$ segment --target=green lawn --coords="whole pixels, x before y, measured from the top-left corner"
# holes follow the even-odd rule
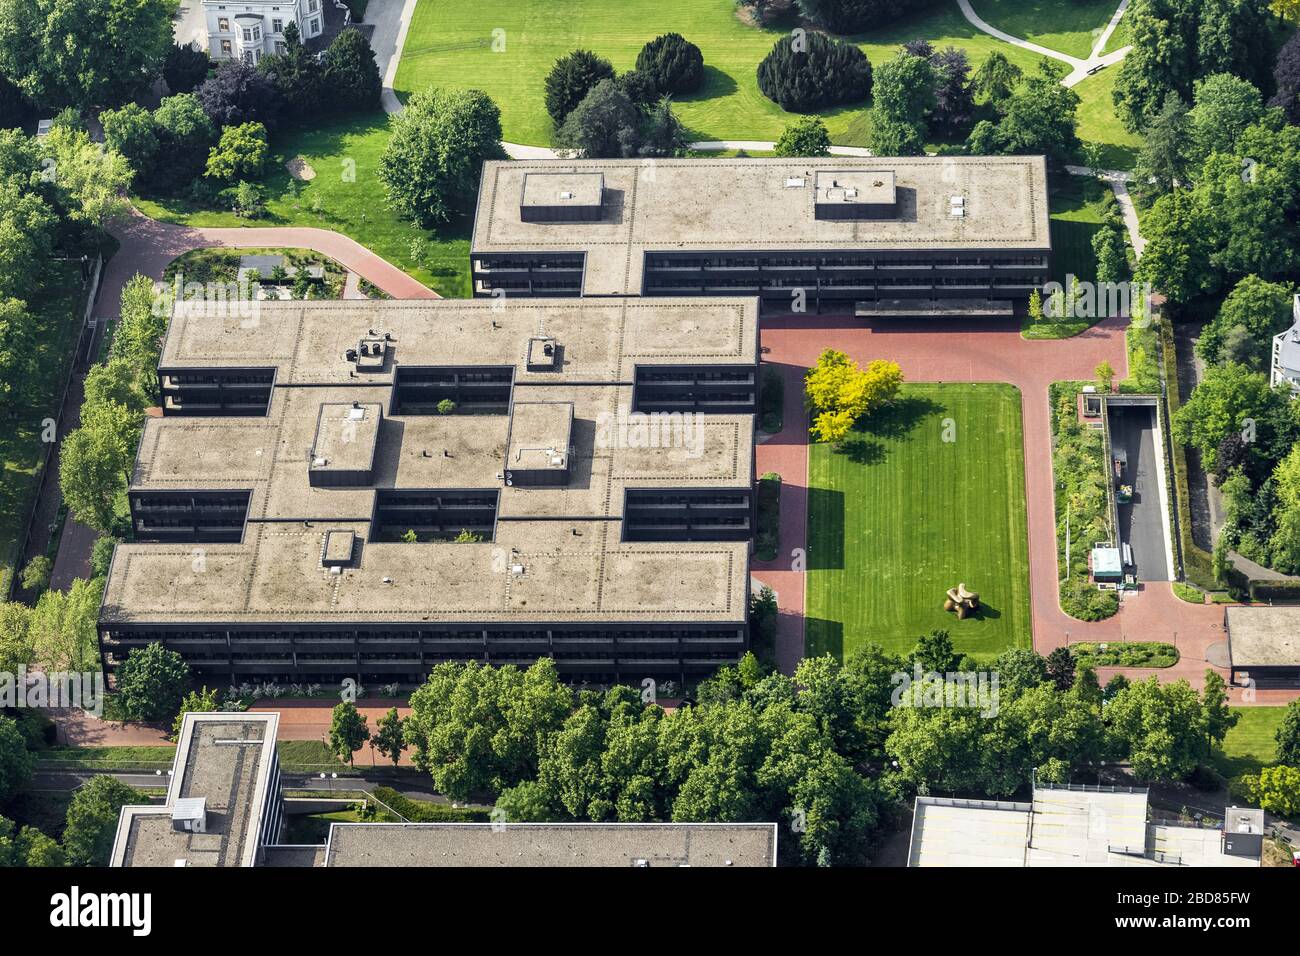
[[[972,7],[985,22],[1012,35],[1085,60],[1118,6],[1118,0],[972,0]]]
[[[1102,144],[1102,167],[1116,169],[1132,169],[1136,163],[1143,138],[1125,130],[1115,114],[1112,96],[1115,82],[1121,70],[1121,63],[1106,68],[1096,75],[1089,77],[1072,88],[1081,98],[1077,113],[1079,138],[1085,142]]]
[[[386,206],[384,190],[376,175],[379,157],[390,136],[385,115],[326,120],[311,129],[292,129],[274,136],[267,172],[260,181],[267,198],[267,215],[257,220],[243,219],[226,210],[198,207],[183,200],[133,199],[142,213],[163,221],[198,226],[309,226],[330,229],[346,234],[445,296],[466,298],[469,294],[468,267],[470,216],[431,233],[400,219]],[[284,162],[301,155],[315,171],[316,177],[295,187]],[[426,252],[421,263],[414,262],[411,245],[416,236],[425,238]]]
[[[990,384],[906,384],[895,407],[861,425],[841,447],[812,444],[809,463],[809,542],[807,600],[807,653],[842,655],[868,640],[898,653],[910,650],[920,634],[947,627],[959,652],[987,659],[1009,646],[1030,647],[1031,636],[1020,392],[1011,385]],[[942,609],[946,590],[961,582],[980,594],[985,612],[962,622]]]
[[[85,288],[78,263],[51,261],[46,267],[48,273],[45,291],[32,303],[32,311],[39,317],[40,329],[33,341],[35,371],[31,386],[21,397],[27,400],[17,411],[17,416],[0,429],[0,461],[4,465],[0,476],[0,593],[8,594],[11,580],[22,557],[23,538],[37,489],[36,474],[47,448],[42,441],[43,420],[57,416],[57,406],[73,356],[72,351],[83,320],[85,301]]]
[[[423,0],[416,8],[394,85],[400,97],[430,85],[483,88],[501,107],[505,140],[534,145],[550,145],[553,126],[544,108],[543,81],[554,60],[576,48],[588,48],[610,61],[618,72],[632,68],[643,44],[660,34],[675,30],[700,47],[707,75],[701,92],[678,99],[675,105],[693,140],[742,139],[775,140],[791,117],[758,91],[755,74],[758,63],[792,24],[759,29],[739,20],[733,0],[677,0],[670,4],[648,0],[484,0],[468,7],[430,0]],[[893,56],[903,41],[924,37],[937,47],[952,45],[965,49],[976,68],[994,48],[1025,69],[1032,68],[1039,58],[976,30],[962,16],[955,3],[945,2],[885,28],[854,37],[874,65]],[[836,145],[867,145],[870,110],[855,105],[822,113]],[[491,38],[495,29],[505,30],[505,50],[494,53]]]
[[[1281,724],[1286,707],[1277,706],[1273,707],[1242,707],[1232,708],[1233,712],[1240,715],[1240,720],[1228,733],[1221,748],[1215,748],[1214,765],[1219,772],[1230,778],[1246,773],[1257,773],[1261,767],[1274,762],[1276,758],[1276,733]]]

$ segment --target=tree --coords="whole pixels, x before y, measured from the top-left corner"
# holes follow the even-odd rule
[[[964,50],[950,46],[931,55],[929,59],[934,75],[934,105],[930,120],[947,135],[959,134],[970,126],[974,113],[974,92],[970,77],[970,62]]]
[[[844,103],[862,102],[872,92],[872,69],[867,57],[856,45],[838,41],[819,32],[782,36],[756,68],[759,91],[789,112],[809,112]]]
[[[1162,195],[1170,191],[1178,183],[1187,184],[1193,167],[1193,135],[1187,107],[1174,91],[1166,95],[1163,107],[1147,127],[1140,151],[1137,170],[1142,180],[1154,180],[1152,186],[1155,195]]]
[[[126,207],[122,195],[132,178],[130,166],[121,155],[92,142],[86,132],[55,128],[42,140],[47,158],[51,161],[57,190],[62,195],[70,218],[101,227]]]
[[[1288,123],[1293,125],[1300,124],[1300,32],[1293,34],[1280,50],[1276,60],[1273,76],[1276,91],[1267,104],[1271,107],[1276,107],[1283,110]]]
[[[27,749],[25,740],[15,721],[8,717],[0,716],[0,803],[6,802],[29,781],[34,764],[34,759]]]
[[[1125,238],[1122,227],[1114,221],[1108,221],[1094,233],[1091,239],[1091,245],[1097,261],[1097,281],[1104,283],[1116,283],[1124,281],[1128,276],[1129,272]]]
[[[802,117],[786,125],[775,147],[775,155],[782,157],[822,157],[829,156],[831,143],[828,131],[819,117]]]
[[[291,21],[285,27],[283,35],[284,51],[262,57],[257,66],[261,72],[272,78],[289,114],[294,117],[305,117],[320,109],[323,101],[328,103],[330,109],[339,109],[338,95],[348,99],[355,94],[358,86],[364,88],[369,74],[362,69],[361,75],[348,77],[340,76],[336,67],[336,85],[331,86],[327,97],[324,65],[302,44],[297,25]],[[341,47],[335,58],[341,59],[347,47]]]
[[[28,633],[34,662],[47,671],[72,671],[83,672],[98,668],[97,637],[96,626],[102,592],[102,582],[76,579],[67,593],[48,589],[40,597],[29,618]]]
[[[650,75],[659,93],[668,95],[696,92],[704,80],[704,64],[702,54],[698,47],[677,33],[668,33],[659,36],[647,43],[637,55],[636,70]]]
[[[1233,711],[1228,704],[1228,692],[1225,680],[1214,670],[1207,667],[1201,695],[1205,718],[1205,729],[1206,733],[1205,752],[1207,757],[1212,753],[1215,746],[1221,745],[1228,731],[1240,721],[1240,714]]]
[[[1247,128],[1255,124],[1263,114],[1264,106],[1260,92],[1252,83],[1228,73],[1218,73],[1196,82],[1192,109],[1188,113],[1193,160],[1197,164],[1212,152],[1234,153],[1237,141]]]
[[[1020,81],[1023,74],[1019,67],[1011,63],[1001,51],[995,49],[985,59],[971,79],[971,91],[980,102],[989,104],[996,109],[1007,99]]]
[[[215,127],[195,94],[179,94],[163,99],[154,113],[154,121],[159,143],[159,156],[165,156],[168,161],[157,165],[156,173],[147,184],[150,189],[162,193],[170,192],[190,183],[202,173],[210,147],[216,136]]]
[[[811,431],[819,442],[841,442],[857,420],[893,399],[902,385],[902,374],[898,364],[884,360],[873,360],[864,371],[842,352],[826,349],[821,355],[816,366],[805,375],[806,404],[814,413],[814,422]]]
[[[1269,541],[1269,559],[1272,567],[1285,573],[1300,573],[1300,444],[1296,444],[1277,466],[1271,479],[1275,487],[1276,499],[1272,514],[1274,531]]]
[[[431,775],[437,789],[457,800],[486,792],[499,792],[536,776],[541,748],[547,736],[559,728],[572,707],[572,692],[559,682],[552,659],[541,658],[524,672],[510,665],[494,668],[471,662],[463,664],[450,662],[435,665],[427,681],[410,696],[411,714],[406,718],[404,734],[416,766]]]
[[[879,67],[875,72],[873,91],[874,102],[872,148],[877,155],[918,155],[922,153],[928,127],[928,116],[935,106],[935,73],[928,60],[902,52]]]
[[[1046,153],[1054,162],[1064,162],[1078,149],[1076,110],[1081,99],[1074,91],[1062,86],[1046,61],[1037,72],[1022,79],[1000,106],[1001,120],[990,130],[986,127],[979,146],[986,151],[991,145],[997,152],[1013,154]],[[976,151],[975,131],[984,126],[983,121],[976,126],[968,143],[972,151]]]
[[[215,689],[210,690],[205,686],[198,690],[192,690],[184,695],[181,699],[180,705],[173,721],[171,737],[172,742],[178,742],[182,731],[185,715],[189,713],[210,713],[218,710],[219,702],[219,692]]]
[[[117,527],[116,503],[127,483],[126,470],[131,466],[116,435],[108,431],[84,426],[74,430],[65,437],[60,448],[60,490],[65,501],[78,519],[101,533],[109,533]]]
[[[614,158],[636,155],[640,146],[640,113],[624,90],[613,80],[601,80],[567,116],[555,137],[557,144],[563,148],[577,151],[587,158]]]
[[[171,94],[189,93],[198,87],[206,78],[212,63],[207,53],[188,44],[173,44],[164,61],[162,73]],[[291,22],[285,29],[286,40],[291,29],[297,35],[297,26]]]
[[[266,128],[260,123],[253,122],[224,128],[218,143],[209,154],[205,174],[210,178],[227,182],[250,179],[260,176],[266,159],[268,144]]]
[[[999,676],[999,682],[1003,693],[1013,695],[1041,684],[1048,680],[1046,663],[1042,656],[1030,649],[1012,648],[1001,653],[995,662],[993,669]]]
[[[501,792],[495,803],[495,809],[504,816],[504,820],[511,823],[524,822],[556,822],[564,819],[564,815],[556,811],[550,804],[550,795],[547,789],[535,780],[526,780]]]
[[[62,867],[67,865],[66,856],[57,842],[34,827],[24,826],[15,833],[14,823],[0,816],[0,867],[24,867],[35,868]]]
[[[92,778],[75,792],[69,805],[63,843],[69,865],[105,867],[109,864],[120,812],[123,806],[148,803],[148,797],[142,792],[109,776],[99,775]]]
[[[383,755],[392,760],[394,766],[399,764],[402,752],[405,748],[404,731],[404,722],[398,715],[397,707],[393,707],[376,721],[376,730],[373,736],[375,748]]]
[[[382,81],[374,54],[366,37],[359,30],[350,27],[344,30],[333,40],[322,58],[323,76],[323,87],[329,91],[335,110],[358,112],[374,111],[380,109],[382,94]]]
[[[562,125],[568,116],[597,84],[603,80],[613,80],[615,73],[610,63],[588,50],[578,49],[557,59],[545,79],[545,106],[557,129]]]
[[[1196,353],[1209,364],[1219,361],[1225,344],[1233,330],[1241,329],[1249,345],[1249,356],[1238,356],[1235,360],[1254,369],[1262,369],[1268,364],[1273,337],[1291,325],[1293,291],[1289,285],[1266,281],[1252,274],[1239,281],[1226,298],[1215,317],[1204,327],[1196,346]]]
[[[1107,731],[1115,751],[1128,761],[1135,776],[1140,780],[1156,782],[1171,782],[1183,779],[1196,767],[1204,753],[1207,723],[1201,700],[1184,679],[1163,685],[1153,677],[1145,681],[1134,683],[1117,694],[1106,707]]]
[[[942,674],[951,670],[956,666],[957,658],[948,630],[938,629],[920,638],[912,653],[913,663],[920,666],[923,671],[932,671]]]
[[[1076,673],[1076,660],[1067,647],[1058,647],[1048,654],[1045,660],[1045,666],[1046,678],[1054,684],[1058,690],[1063,691],[1069,690],[1074,684]]]
[[[1280,763],[1293,766],[1300,766],[1300,700],[1293,700],[1287,705],[1275,735],[1277,747],[1277,758]]]
[[[0,299],[0,397],[5,407],[16,413],[20,403],[25,402],[37,368],[33,359],[33,347],[37,321],[21,300],[14,298]]]
[[[1205,222],[1197,198],[1189,191],[1178,190],[1158,198],[1142,222],[1142,233],[1145,240],[1144,252],[1135,270],[1137,281],[1146,282],[1173,301],[1188,301],[1200,293],[1209,291],[1216,282],[1214,271],[1210,266],[1210,240],[1205,231]]]
[[[40,592],[48,588],[52,571],[52,563],[46,555],[38,555],[30,560],[24,567],[21,579],[22,587],[29,592]]]
[[[145,647],[132,650],[120,667],[117,676],[118,700],[127,719],[145,722],[158,722],[173,719],[179,710],[190,681],[190,668],[180,654],[154,642]]]
[[[1257,431],[1260,423],[1285,413],[1288,397],[1271,389],[1267,376],[1237,363],[1211,367],[1181,408],[1176,411],[1172,420],[1172,431],[1175,439],[1198,449],[1208,470],[1218,471],[1217,453],[1220,442],[1230,433],[1248,427],[1248,420],[1254,423]]]
[[[129,103],[118,110],[105,110],[99,115],[108,147],[123,157],[132,171],[134,181],[144,182],[152,172],[159,152],[160,145],[153,115],[143,107],[135,103]]]
[[[1097,385],[1099,391],[1109,393],[1112,389],[1115,375],[1114,370],[1109,361],[1104,360],[1094,368],[1094,379]]]
[[[360,714],[354,702],[346,701],[335,706],[332,716],[329,738],[331,752],[341,759],[346,758],[352,765],[355,752],[362,747],[371,736],[365,716]]]
[[[214,75],[199,86],[195,95],[212,124],[218,128],[254,122],[259,122],[269,131],[274,131],[278,126],[283,106],[281,95],[273,79],[260,71],[253,65],[240,59],[223,62]],[[338,95],[345,96],[347,91],[340,90]]]
[[[135,386],[143,397],[143,403],[137,407],[142,411],[145,404],[157,400],[156,368],[162,339],[166,329],[166,309],[162,308],[152,280],[142,274],[135,274],[123,287],[120,302],[119,319],[110,349],[110,367],[115,360],[124,363],[134,374]],[[137,409],[136,399],[115,390],[110,397],[131,409]],[[125,372],[115,371],[113,375],[121,375]],[[87,380],[95,377],[93,371]]]
[[[1300,815],[1300,768],[1280,765],[1262,768],[1258,774],[1244,774],[1241,782],[1250,800],[1265,810],[1283,817],[1292,818]]]
[[[487,94],[477,90],[443,90],[432,88],[413,94],[404,111],[392,120],[393,134],[380,158],[378,175],[387,192],[390,205],[404,217],[415,220],[427,228],[450,219],[476,196],[481,167],[484,160],[506,158],[501,143],[500,111]]]
[[[14,673],[21,666],[30,666],[35,663],[35,655],[29,634],[31,610],[27,605],[17,602],[1,602],[0,607],[0,671]]]
[[[638,151],[641,156],[667,157],[684,155],[688,145],[688,136],[684,127],[671,108],[670,99],[665,96],[651,109],[644,122]]]
[[[795,0],[799,12],[812,23],[835,33],[843,34],[860,32],[867,29],[880,26],[885,22],[900,19],[913,10],[918,9],[928,4],[931,0]]]
[[[0,0],[0,73],[12,80],[29,98],[47,109],[71,105],[85,111],[95,106],[117,106],[140,92],[159,71],[172,44],[172,17],[176,5],[170,0]]]

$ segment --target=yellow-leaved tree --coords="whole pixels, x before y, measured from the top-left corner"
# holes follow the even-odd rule
[[[813,422],[810,431],[816,441],[826,443],[842,442],[858,420],[892,400],[902,384],[903,376],[897,363],[885,360],[872,360],[864,370],[843,352],[827,348],[821,355],[816,365],[807,372],[805,378],[806,405],[813,413]]]

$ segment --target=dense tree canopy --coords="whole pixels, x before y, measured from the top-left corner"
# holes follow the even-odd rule
[[[404,111],[392,121],[393,134],[380,159],[378,175],[387,192],[390,205],[401,215],[428,227],[446,221],[471,204],[476,193],[482,164],[485,160],[506,158],[501,144],[500,110],[484,92],[476,90],[446,90],[431,88],[412,95]]]
[[[281,95],[274,80],[251,64],[240,60],[231,60],[222,64],[213,76],[205,81],[196,91],[199,102],[214,126],[218,128],[252,122],[260,122],[269,130],[274,130],[280,122],[283,106]]]
[[[122,663],[117,675],[118,699],[124,713],[129,719],[148,722],[169,721],[174,718],[189,687],[190,668],[181,655],[156,642],[131,651]]]
[[[610,63],[588,50],[579,49],[559,58],[552,67],[545,80],[545,103],[547,111],[558,129],[568,115],[600,81],[614,78],[614,71]]]
[[[808,112],[840,104],[864,101],[872,91],[872,69],[866,55],[854,44],[839,41],[819,33],[802,33],[781,37],[757,67],[757,80],[760,91],[787,111]]]
[[[650,76],[660,94],[670,95],[696,92],[704,80],[704,66],[703,57],[698,47],[677,33],[668,33],[657,37],[646,44],[638,54],[635,69]]]
[[[31,100],[48,110],[69,105],[84,110],[97,106],[119,106],[140,91],[159,73],[172,46],[172,19],[177,7],[176,0],[0,0],[0,72],[14,81]]]

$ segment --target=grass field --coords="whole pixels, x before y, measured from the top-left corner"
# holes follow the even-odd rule
[[[1115,113],[1112,96],[1115,82],[1122,66],[1116,63],[1072,87],[1081,99],[1077,112],[1079,138],[1086,143],[1099,143],[1102,147],[1101,159],[1103,167],[1113,169],[1132,169],[1136,163],[1143,138],[1125,130]]]
[[[894,408],[861,425],[842,446],[811,445],[809,467],[809,570],[807,590],[807,653],[843,655],[864,642],[876,642],[897,653],[910,650],[919,636],[936,628],[948,628],[958,651],[987,659],[1009,646],[1031,646],[1021,408],[1019,391],[1007,384],[907,384]],[[946,590],[962,581],[980,594],[985,611],[962,622],[941,609]]]
[[[267,170],[260,182],[267,200],[267,215],[255,220],[242,219],[227,210],[199,207],[183,200],[161,200],[133,197],[138,208],[147,215],[163,221],[198,226],[308,226],[335,230],[354,239],[446,297],[469,296],[468,260],[470,216],[431,232],[398,218],[386,205],[384,190],[376,175],[379,157],[390,136],[385,115],[326,120],[313,129],[291,129],[274,136]],[[295,185],[284,164],[298,155],[306,159],[316,173],[315,179]],[[413,260],[411,243],[418,236],[425,240],[426,252],[420,264]]]
[[[1119,0],[972,0],[971,6],[985,22],[1012,35],[1060,52],[1083,59],[1088,57],[1094,44],[1116,10]]]
[[[80,263],[49,262],[46,290],[32,303],[32,309],[40,318],[40,332],[32,338],[36,373],[32,377],[32,388],[23,395],[28,400],[0,432],[0,461],[4,465],[0,477],[0,593],[7,595],[13,575],[20,570],[22,541],[37,489],[36,474],[45,452],[42,436],[43,420],[57,416],[57,406],[72,358],[72,348],[80,331],[85,303],[85,284],[81,281]]]
[[[1240,715],[1240,720],[1228,733],[1221,748],[1216,748],[1213,760],[1216,770],[1230,778],[1246,773],[1257,773],[1260,768],[1276,761],[1276,733],[1281,724],[1286,707],[1244,707],[1232,708],[1233,712]]]
[[[394,84],[399,97],[431,85],[483,88],[501,107],[504,138],[511,142],[549,146],[553,129],[543,101],[543,79],[556,59],[576,48],[586,48],[609,60],[619,72],[632,68],[641,46],[659,34],[675,30],[700,47],[705,61],[706,81],[700,92],[677,99],[675,107],[694,140],[750,139],[775,140],[792,117],[760,93],[754,76],[758,63],[792,24],[760,29],[740,21],[733,0],[675,0],[673,4],[642,0],[483,0],[469,7],[424,0],[416,8]],[[982,33],[966,22],[955,3],[945,2],[882,29],[854,37],[874,66],[893,56],[904,41],[924,37],[938,47],[953,45],[966,50],[974,68],[995,48],[1026,70],[1035,66],[1038,57]],[[835,144],[867,146],[870,110],[855,105],[822,113]],[[492,51],[493,30],[504,30],[505,49]]]

